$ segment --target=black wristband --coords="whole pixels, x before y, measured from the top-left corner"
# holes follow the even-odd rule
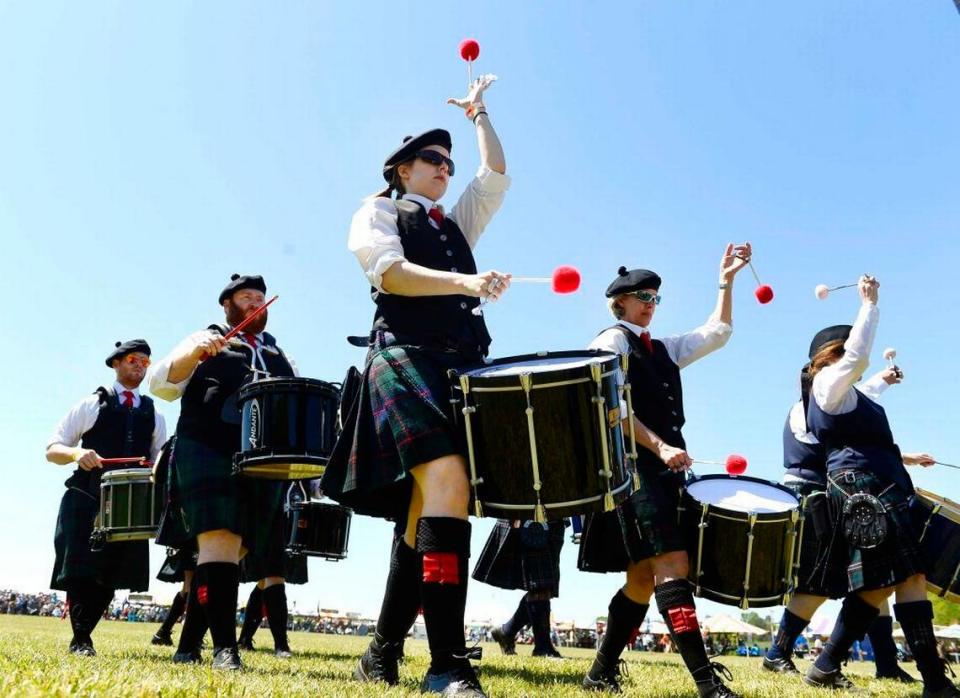
[[[487,115],[487,111],[485,110],[478,110],[474,115],[472,118],[473,123],[476,124],[476,122],[477,118],[481,115]]]

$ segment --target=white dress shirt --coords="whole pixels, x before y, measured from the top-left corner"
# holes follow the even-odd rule
[[[367,198],[352,218],[347,247],[357,258],[372,286],[383,293],[382,282],[383,273],[396,262],[406,261],[397,225],[398,214],[394,200],[383,197]],[[511,181],[508,175],[497,173],[482,165],[447,216],[455,222],[472,250],[475,246],[487,225],[501,205]],[[401,198],[419,203],[428,211],[436,204],[428,198],[413,194],[406,194]]]
[[[820,443],[810,431],[809,433],[802,399],[791,407],[789,418],[790,428],[795,438],[803,443],[815,445]],[[890,385],[883,379],[884,369],[856,386],[859,391],[876,402]]]
[[[732,326],[711,317],[701,326],[690,332],[659,338],[656,338],[664,344],[669,357],[682,369],[725,345],[732,332]],[[614,352],[620,354],[631,352],[628,338],[617,328],[608,328],[592,341],[588,348]],[[617,324],[625,327],[638,337],[648,330],[620,319]]]
[[[92,429],[98,418],[100,409],[100,393],[93,393],[73,406],[57,425],[46,446],[57,444],[72,448],[79,445],[84,434]],[[151,440],[150,455],[151,460],[155,461],[160,450],[166,439],[166,432],[165,421],[159,411],[155,409],[155,425]],[[139,389],[128,389],[118,382],[114,382],[113,388],[122,403],[124,399],[123,392],[129,390],[133,393],[133,404],[134,408],[140,407],[141,401]]]
[[[841,358],[834,363],[821,369],[815,376],[810,396],[825,413],[833,415],[845,414],[854,410],[857,406],[858,394],[854,386],[869,364],[869,355],[876,332],[880,312],[874,303],[866,303],[861,306],[850,334],[844,345],[845,352]],[[862,391],[867,397],[874,398],[866,391]]]

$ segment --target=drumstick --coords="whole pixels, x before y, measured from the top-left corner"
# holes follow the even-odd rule
[[[279,296],[275,295],[268,301],[258,308],[246,318],[240,322],[223,337],[224,341],[226,341],[234,337],[238,334],[269,306],[279,298]],[[206,354],[200,359],[201,363],[209,357]]]
[[[724,466],[728,474],[735,475],[739,475],[746,471],[748,463],[746,458],[737,454],[731,454],[722,462],[711,460],[692,459],[692,463],[697,463],[711,465],[720,465]]]
[[[146,463],[147,459],[144,457],[121,457],[117,458],[101,458],[100,462],[104,464],[115,464],[136,463],[141,464]]]
[[[934,461],[935,464],[941,465],[952,468],[959,469],[960,469],[960,465],[958,465],[950,464],[938,461]]]

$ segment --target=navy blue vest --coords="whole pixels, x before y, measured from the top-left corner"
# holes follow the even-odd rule
[[[884,409],[878,404],[858,391],[856,408],[847,414],[828,415],[811,398],[807,412],[808,427],[827,452],[827,471],[831,472],[846,468],[857,468],[873,472],[881,478],[899,485],[908,493],[913,493],[913,485],[903,463],[899,448],[894,441]]]
[[[180,417],[177,426],[177,434],[193,439],[229,456],[240,450],[240,429],[241,414],[237,404],[237,393],[242,386],[255,378],[251,366],[254,349],[238,338],[221,352],[199,364],[182,397]],[[272,334],[263,333],[264,347],[261,351],[268,372],[275,377],[288,377],[294,375],[292,367],[277,346]],[[224,335],[228,329],[219,325],[211,325],[209,329]]]
[[[821,444],[810,444],[798,440],[794,434],[790,424],[790,411],[788,413],[783,432],[783,449],[784,467],[789,474],[808,481],[826,485],[826,452]]]
[[[635,416],[669,445],[679,448],[687,448],[681,431],[685,423],[680,368],[670,357],[664,344],[660,340],[652,339],[653,353],[648,353],[642,341],[628,328],[619,324],[612,327],[623,332],[631,347],[627,378],[631,387],[633,411]],[[667,468],[657,456],[646,448],[638,448],[638,466],[644,466],[660,470]]]
[[[487,354],[491,341],[483,317],[473,315],[471,310],[479,305],[480,299],[463,295],[429,296],[412,297],[381,293],[372,287],[371,294],[376,306],[373,330],[391,331],[401,343],[456,349],[468,358],[479,358]],[[414,201],[397,200],[398,219],[397,223],[405,258],[412,263],[436,270],[475,274],[477,269],[472,252],[460,229],[452,219],[445,218],[439,230],[432,226],[424,208]]]
[[[101,387],[96,390],[100,397],[100,408],[96,423],[82,436],[81,447],[94,450],[101,458],[141,457],[149,458],[156,418],[154,403],[151,398],[141,394],[139,406],[132,409],[123,406],[114,390]],[[131,467],[121,464],[91,471],[84,471],[78,467],[66,482],[67,486],[83,489],[98,499],[101,474],[106,471]]]

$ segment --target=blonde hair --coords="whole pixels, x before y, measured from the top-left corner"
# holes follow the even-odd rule
[[[620,294],[607,299],[607,308],[616,320],[621,320],[624,315],[624,310],[622,306],[619,302],[624,294]]]

